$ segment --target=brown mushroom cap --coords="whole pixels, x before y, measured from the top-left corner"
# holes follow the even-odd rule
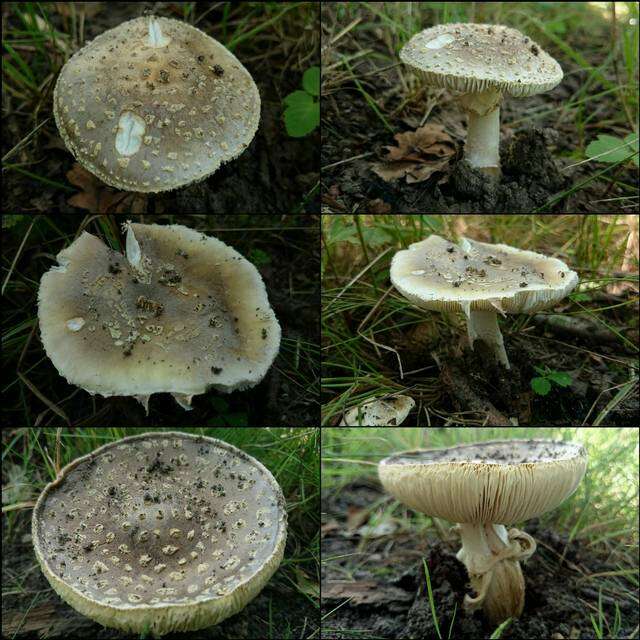
[[[63,67],[55,87],[53,103],[56,122],[65,144],[83,166],[107,184],[120,189],[141,192],[159,192],[177,188],[203,179],[217,170],[221,164],[238,156],[252,140],[257,129],[260,115],[260,96],[251,76],[234,55],[221,44],[198,29],[183,22],[160,17],[141,17],[124,23],[100,35],[75,54]]]
[[[219,240],[180,225],[157,225],[127,224],[127,257],[110,249],[99,239],[85,232],[57,256],[59,265],[43,275],[39,292],[39,320],[44,348],[60,375],[92,394],[137,396],[146,406],[149,394],[170,391],[182,406],[189,405],[193,395],[204,393],[210,387],[223,392],[245,389],[258,383],[266,373],[279,349],[280,327],[268,300],[266,289],[258,270],[239,253]]]
[[[149,630],[156,636],[211,626],[240,611],[262,589],[281,563],[286,539],[286,509],[281,490],[271,473],[258,461],[237,448],[215,439],[183,433],[157,432],[130,437],[106,445],[66,466],[55,480],[45,487],[33,511],[32,524],[33,545],[42,570],[55,591],[76,610],[104,625],[135,633]]]
[[[458,523],[491,523],[510,524],[538,516],[556,507],[575,491],[586,470],[587,456],[585,448],[576,443],[545,440],[501,440],[441,449],[409,451],[395,454],[381,461],[378,468],[381,481],[385,489],[405,504],[420,512]]]

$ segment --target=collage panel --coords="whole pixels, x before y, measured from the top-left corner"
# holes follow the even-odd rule
[[[638,216],[527,215],[422,215],[323,215],[322,354],[322,426],[629,426],[639,424],[638,385]]]
[[[638,4],[621,2],[522,3],[518,2],[322,2],[322,200],[324,213],[579,213],[639,213],[638,124]]]
[[[107,428],[77,428],[3,429],[3,637],[96,638],[244,638],[253,640],[319,637],[319,457],[320,433],[318,428]]]
[[[638,521],[638,428],[474,428],[334,427],[322,429],[322,637],[327,639],[358,638],[480,639],[485,638],[634,638],[637,629]]]
[[[104,639],[335,640],[637,638],[640,393],[638,75],[639,9],[638,2],[319,2],[3,2],[2,327],[3,638]]]
[[[179,426],[318,427],[319,418],[319,340],[318,325],[319,217],[308,215],[118,215],[86,216],[69,214],[54,216],[2,215],[3,256],[7,269],[3,290],[3,422],[14,426]]]
[[[3,35],[5,47],[2,88],[3,127],[3,171],[2,210],[10,213],[43,214],[176,213],[260,215],[319,211],[320,35],[318,2],[185,2],[163,3],[133,2],[7,2],[3,4]]]

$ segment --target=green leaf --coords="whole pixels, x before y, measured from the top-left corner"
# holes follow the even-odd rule
[[[579,302],[583,302],[588,301],[592,298],[586,293],[578,292],[580,293],[577,293],[571,294],[570,298],[574,301]]]
[[[374,248],[389,242],[393,239],[391,237],[383,228],[371,227],[362,227],[362,234],[367,246]]]
[[[320,96],[320,83],[321,79],[320,72],[320,67],[314,66],[306,70],[303,75],[302,84],[304,90],[313,96]]]
[[[297,90],[285,97],[284,102],[287,106],[284,113],[285,124],[288,135],[292,137],[303,137],[312,132],[320,124],[320,107],[319,102],[306,92]]]
[[[639,139],[638,134],[634,133],[630,133],[624,138],[624,142],[627,143],[634,154],[631,160],[637,165],[635,166],[640,166],[639,151]]]
[[[564,387],[570,386],[572,383],[572,379],[570,375],[565,372],[556,371],[552,371],[547,374],[547,378],[549,379],[558,385]]]
[[[637,152],[638,147],[637,136],[633,134],[635,141],[635,145],[626,146],[625,142],[630,141],[629,136],[623,140],[620,138],[608,135],[600,135],[587,146],[586,153],[589,158],[595,158],[596,162],[615,163],[630,158],[634,151]]]
[[[537,395],[546,396],[549,392],[551,388],[551,383],[546,378],[536,377],[531,379],[531,388]]]
[[[248,255],[248,259],[255,265],[259,266],[268,264],[271,262],[271,258],[269,254],[262,250],[258,248],[254,248],[249,251]]]

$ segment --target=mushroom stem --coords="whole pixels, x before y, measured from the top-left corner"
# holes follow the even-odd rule
[[[476,168],[488,175],[496,177],[500,175],[499,144],[500,109],[497,107],[485,115],[480,115],[472,111],[467,111],[468,121],[468,130],[464,150],[464,157],[471,166]]]
[[[500,173],[499,148],[500,132],[500,103],[502,95],[499,91],[490,90],[465,94],[460,97],[460,102],[468,117],[468,128],[464,151],[464,158],[471,166],[480,170],[487,175],[498,177]]]
[[[471,584],[476,593],[475,597],[465,595],[464,606],[469,610],[474,610],[482,606],[491,623],[498,624],[510,617],[519,617],[523,610],[525,586],[519,561],[528,559],[535,550],[536,544],[533,538],[524,532],[514,529],[507,531],[504,525],[487,523],[482,524],[464,523],[458,525],[462,543],[462,547],[456,556],[467,568]]]
[[[500,331],[497,320],[497,315],[495,311],[479,310],[475,310],[469,309],[467,316],[467,329],[472,350],[475,339],[479,339],[486,343],[492,350],[498,362],[502,363],[507,369],[511,369],[504,345],[503,337]]]

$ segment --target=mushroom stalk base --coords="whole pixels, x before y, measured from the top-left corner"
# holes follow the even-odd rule
[[[456,556],[467,568],[471,584],[477,594],[473,597],[465,595],[464,605],[466,609],[473,610],[482,607],[488,619],[494,624],[498,624],[510,617],[519,617],[523,610],[525,587],[519,561],[528,559],[536,549],[536,544],[533,538],[524,532],[514,529],[507,531],[503,525],[490,523],[480,524],[463,523],[458,526],[462,541],[462,547]]]
[[[500,175],[499,145],[500,129],[500,109],[498,105],[494,109],[485,114],[480,114],[471,110],[467,110],[468,124],[467,138],[464,149],[464,157],[470,165],[488,175],[495,177]]]
[[[468,334],[472,350],[475,339],[479,339],[486,343],[492,350],[497,360],[508,369],[510,369],[510,365],[504,345],[503,337],[500,331],[497,320],[497,315],[495,311],[473,310],[469,310],[467,321],[467,326]]]

